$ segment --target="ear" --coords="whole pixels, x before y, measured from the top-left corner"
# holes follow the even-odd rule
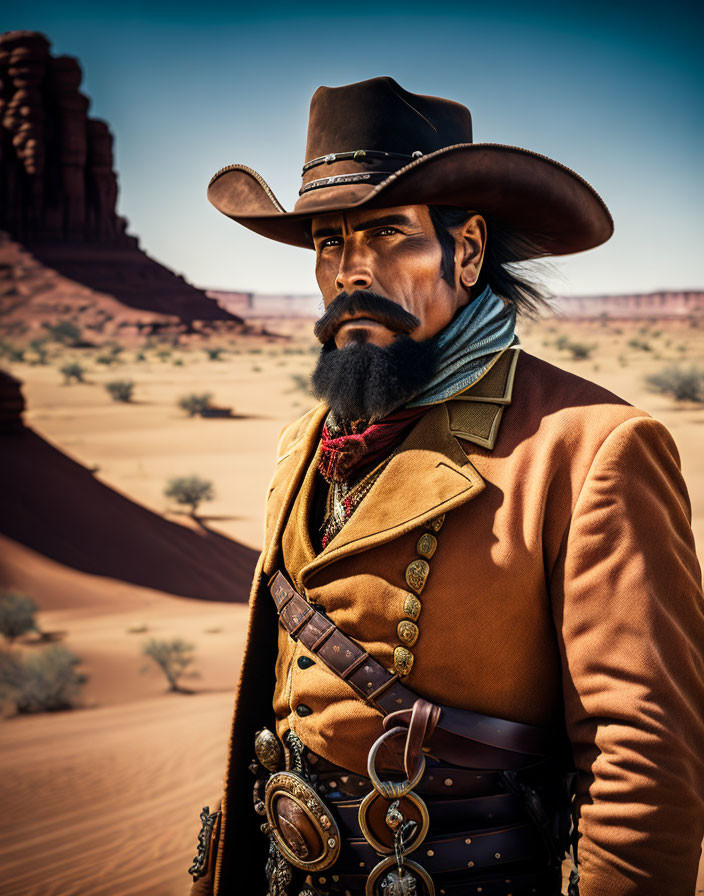
[[[481,215],[474,214],[457,231],[455,235],[456,243],[456,270],[459,277],[460,284],[469,292],[479,278],[485,250],[487,228],[485,220]]]

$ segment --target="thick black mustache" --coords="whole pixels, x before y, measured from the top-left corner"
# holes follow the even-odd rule
[[[333,338],[343,319],[353,314],[369,313],[371,317],[394,332],[409,334],[421,324],[419,319],[396,303],[376,293],[365,290],[358,290],[351,293],[342,292],[335,298],[326,311],[316,323],[314,329],[315,336],[323,345]]]

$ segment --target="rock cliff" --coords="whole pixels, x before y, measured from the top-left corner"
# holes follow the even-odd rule
[[[110,306],[112,330],[140,325],[140,332],[190,333],[214,327],[236,333],[243,328],[242,319],[220,307],[218,303],[142,251],[136,238],[127,234],[127,221],[117,214],[118,180],[113,161],[113,137],[107,124],[88,115],[90,101],[80,90],[82,71],[77,60],[67,56],[52,56],[48,39],[38,32],[14,31],[0,34],[0,280],[0,331],[17,334],[26,316],[31,330],[38,323],[37,312],[48,320],[84,312],[87,305],[118,304],[125,314]],[[27,268],[31,269],[33,280],[23,279]],[[40,295],[33,290],[32,283],[41,284]],[[71,297],[71,284],[75,284],[76,302]]]

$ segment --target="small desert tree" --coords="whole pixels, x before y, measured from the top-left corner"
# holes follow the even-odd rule
[[[115,380],[105,384],[106,389],[114,401],[127,403],[131,401],[134,387],[133,381],[129,380]]]
[[[176,477],[169,480],[163,494],[169,498],[173,498],[178,504],[190,506],[192,515],[196,514],[197,508],[202,501],[208,501],[214,499],[214,491],[212,482],[194,475],[182,477]]]
[[[46,347],[47,339],[36,338],[31,341],[29,345],[35,356],[34,363],[41,365],[45,365],[47,363],[48,351]]]
[[[691,401],[704,403],[704,370],[693,365],[687,368],[675,364],[670,365],[659,372],[647,376],[645,380],[647,387],[652,391],[672,396],[676,401]]]
[[[211,406],[212,393],[202,393],[196,394],[192,393],[181,397],[178,401],[178,407],[192,417],[200,414]]]
[[[36,603],[28,596],[18,592],[6,591],[0,594],[0,631],[9,642],[11,642],[30,631],[38,631],[35,616],[37,609]]]
[[[76,704],[80,689],[86,678],[75,669],[80,660],[62,645],[52,645],[34,654],[22,657],[16,656],[9,651],[0,651],[0,695],[4,700],[13,703],[17,712],[26,713],[63,710],[73,708]]]
[[[225,350],[223,347],[206,347],[205,350],[209,360],[214,361],[220,361]]]
[[[84,382],[84,375],[85,371],[82,365],[76,362],[72,362],[62,365],[60,371],[64,377],[65,384],[69,384],[73,381],[80,382]]]
[[[171,691],[184,691],[179,681],[185,677],[194,677],[198,674],[190,668],[194,660],[193,654],[196,646],[179,638],[174,638],[170,640],[152,638],[142,646],[143,655],[153,661],[166,677]]]

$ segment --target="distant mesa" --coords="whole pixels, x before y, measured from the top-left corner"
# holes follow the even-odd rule
[[[147,256],[139,247],[137,238],[127,233],[127,221],[117,214],[118,178],[113,166],[113,135],[105,122],[88,116],[90,100],[79,91],[83,73],[76,58],[51,55],[48,38],[34,31],[12,31],[0,35],[0,328],[10,334],[23,326],[38,327],[42,319],[81,315],[91,306],[115,305],[101,331],[112,337],[126,331],[188,333],[216,328],[238,333],[248,329],[239,316],[231,313],[164,266]],[[71,295],[76,283],[83,287],[79,300]]]
[[[614,295],[594,295],[561,297],[555,301],[556,313],[561,317],[587,321],[601,318],[626,321],[636,319],[681,319],[704,320],[704,290],[670,290],[657,292]]]
[[[226,310],[245,319],[254,317],[259,319],[268,318],[293,317],[310,318],[314,319],[320,316],[323,310],[322,296],[317,295],[270,294],[214,289],[208,289],[205,294],[214,299]]]

